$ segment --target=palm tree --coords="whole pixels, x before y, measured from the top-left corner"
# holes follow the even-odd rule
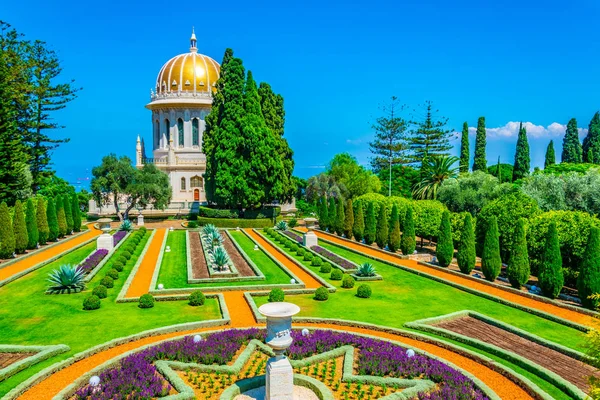
[[[423,161],[421,169],[421,181],[416,183],[413,187],[413,197],[416,199],[436,199],[438,189],[445,180],[449,178],[455,178],[458,173],[458,168],[452,166],[460,159],[458,157],[441,155],[427,156]]]

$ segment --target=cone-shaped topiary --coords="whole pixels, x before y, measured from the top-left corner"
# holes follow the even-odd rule
[[[518,222],[515,234],[515,239],[513,248],[511,249],[510,256],[507,268],[507,276],[511,285],[515,288],[519,289],[528,282],[530,275],[530,268],[526,237],[525,228],[525,221],[522,217]]]
[[[334,197],[329,197],[328,202],[328,217],[327,221],[328,221],[327,227],[329,231],[329,232],[334,233],[337,219],[337,217],[336,202]]]
[[[396,204],[393,204],[391,213],[389,226],[390,228],[390,234],[388,243],[388,247],[391,252],[396,252],[400,247],[401,238],[398,208]]]
[[[376,230],[376,242],[379,248],[383,249],[387,246],[389,233],[388,218],[386,214],[386,209],[385,205],[381,202],[379,209]]]
[[[48,241],[49,237],[49,229],[47,217],[46,202],[42,197],[38,197],[37,202],[37,209],[36,218],[37,226],[39,237],[39,243],[44,244]]]
[[[499,239],[497,220],[495,216],[491,216],[487,222],[487,228],[481,262],[482,267],[482,271],[486,279],[491,282],[495,281],[501,270],[502,265],[500,256]]]
[[[6,259],[12,257],[15,251],[15,240],[13,228],[11,219],[8,207],[6,203],[2,202],[0,205],[0,258]]]
[[[344,234],[346,238],[351,239],[352,237],[354,221],[353,205],[351,200],[349,198],[346,203],[345,212]]]
[[[67,194],[66,193],[63,197],[63,203],[65,214],[67,229],[67,233],[69,234],[73,232],[74,225],[72,212],[71,207],[71,200]]]
[[[413,216],[413,212],[412,207],[408,207],[404,221],[403,231],[402,232],[400,248],[401,248],[402,254],[407,255],[413,254],[415,250],[416,246],[415,233],[415,226]]]
[[[57,219],[58,231],[58,237],[60,238],[64,237],[67,233],[67,228],[66,217],[62,198],[60,195],[55,198],[56,204],[55,203]]]
[[[13,228],[15,240],[15,252],[19,254],[24,253],[28,246],[28,237],[25,216],[22,204],[20,200],[17,200],[14,207]]]
[[[54,241],[58,238],[59,230],[58,224],[55,204],[53,199],[49,197],[47,204],[47,220],[49,228],[49,232],[48,239],[50,241]]]
[[[600,229],[596,227],[592,227],[589,236],[577,283],[579,297],[582,303],[586,308],[595,309],[598,304],[598,300],[590,299],[591,295],[600,293]]]
[[[356,241],[362,241],[365,231],[365,225],[364,214],[362,204],[359,199],[356,204],[356,213],[354,217],[353,234]]]
[[[78,194],[73,193],[71,197],[71,209],[73,217],[73,228],[74,232],[80,232],[81,230],[81,212],[79,208],[79,201],[77,195]]]
[[[336,220],[335,229],[336,233],[340,236],[342,236],[344,232],[345,220],[345,214],[344,203],[343,198],[339,197],[336,202]]]
[[[462,273],[469,274],[474,269],[476,260],[475,249],[475,237],[472,222],[472,216],[466,213],[458,247],[457,262]]]
[[[328,213],[327,200],[323,195],[319,200],[319,225],[320,229],[325,230],[327,230],[329,223]]]
[[[555,222],[551,222],[546,235],[544,250],[538,278],[540,287],[544,296],[555,299],[558,296],[564,284],[564,279],[562,267],[562,257],[560,251],[560,245]]]
[[[32,198],[28,198],[26,205],[26,226],[27,230],[28,240],[27,248],[32,249],[36,248],[39,240],[39,234],[37,226],[37,220],[36,209],[33,202]]]
[[[438,260],[439,265],[443,267],[447,267],[452,261],[454,253],[453,241],[452,236],[452,229],[450,219],[450,214],[448,210],[443,212],[439,231],[438,240],[436,248],[436,256]]]
[[[376,234],[377,218],[376,218],[374,202],[369,202],[367,207],[367,211],[365,223],[365,232],[364,237],[366,245],[370,245],[376,240]]]

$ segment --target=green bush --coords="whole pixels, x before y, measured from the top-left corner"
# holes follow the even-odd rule
[[[415,234],[424,238],[436,238],[438,234],[443,212],[446,211],[446,207],[440,202],[436,200],[421,200],[412,202],[414,224],[415,228]]]
[[[388,245],[388,249],[392,252],[398,251],[400,247],[401,236],[399,219],[399,215],[398,206],[395,204],[393,204],[389,222],[390,232]]]
[[[332,269],[332,265],[330,263],[326,262],[320,267],[320,272],[323,273],[330,273]]]
[[[9,210],[7,205],[4,201],[0,205],[0,258],[12,258],[13,254],[15,251],[15,240],[13,228]]]
[[[561,254],[556,224],[551,222],[546,233],[546,236],[543,242],[544,248],[544,252],[542,256],[542,262],[539,268],[539,285],[544,295],[553,299],[557,297],[560,293],[564,284],[564,279]]]
[[[372,290],[371,290],[370,286],[366,285],[367,284],[363,284],[358,287],[356,296],[360,298],[370,298],[372,294]]]
[[[527,250],[527,245],[525,231],[525,219],[520,219],[517,226],[515,239],[510,254],[508,265],[506,270],[509,281],[514,288],[519,289],[528,282],[530,275],[530,271],[529,258]]]
[[[444,211],[439,229],[437,246],[436,247],[436,255],[438,262],[441,267],[448,267],[452,261],[454,253],[454,249],[452,237],[452,229],[450,223],[450,214],[448,211]]]
[[[112,269],[110,269],[106,274],[106,276],[108,276],[114,280],[117,280],[119,275],[118,276],[118,271],[114,268]]]
[[[196,221],[189,221],[187,225],[187,228],[192,229],[198,228],[198,222]]]
[[[189,297],[189,302],[187,303],[191,306],[200,306],[204,305],[206,297],[202,291],[196,290],[191,293]]]
[[[406,212],[406,213],[402,227],[402,231],[400,247],[403,255],[408,255],[413,254],[416,248],[415,232],[415,228],[412,207],[409,207]]]
[[[110,276],[106,276],[101,280],[100,284],[108,288],[113,288],[114,286],[114,281]]]
[[[144,226],[143,226],[139,228],[139,232],[142,232],[144,235],[147,231],[147,228]]]
[[[303,260],[306,261],[312,261],[314,257],[312,253],[308,252],[307,251],[304,255]]]
[[[293,218],[288,221],[288,226],[291,228],[293,228],[297,226],[297,220],[294,218]]]
[[[300,246],[296,252],[297,255],[300,256],[304,256],[304,255],[306,251],[304,248],[301,247]]]
[[[371,245],[376,239],[376,235],[377,219],[375,209],[375,204],[371,201],[367,206],[367,210],[365,220],[364,240],[367,245]]]
[[[379,209],[376,228],[376,242],[379,248],[384,249],[387,245],[389,237],[389,233],[388,218],[386,214],[386,209],[384,204],[381,204]]]
[[[331,271],[330,278],[332,280],[342,280],[343,276],[344,275],[342,271],[336,268]]]
[[[315,292],[314,299],[320,301],[324,301],[328,300],[329,296],[329,294],[328,290],[324,287],[318,287]]]
[[[268,302],[283,302],[285,296],[284,291],[280,288],[275,288],[270,291],[268,298]]]
[[[131,253],[128,251],[123,251],[122,256],[123,257],[127,260],[129,260],[131,257]]]
[[[321,258],[317,256],[318,257],[314,257],[311,263],[311,265],[316,267],[320,267],[322,264],[323,263]]]
[[[299,246],[298,245],[294,243],[294,244],[291,245],[290,250],[292,252],[297,252]]]
[[[107,287],[106,287],[102,285],[98,285],[93,289],[92,294],[93,295],[97,296],[99,299],[103,299],[107,297]]]
[[[342,288],[353,288],[355,284],[355,280],[349,275],[345,275],[342,280]]]
[[[498,232],[498,226],[496,221],[496,217],[492,216],[486,224],[488,228],[485,238],[484,246],[481,261],[482,272],[487,280],[492,282],[495,281],[501,270],[502,264],[500,256],[500,252]]]
[[[116,261],[112,266],[113,268],[119,272],[123,271],[124,267],[124,264],[119,261]]]
[[[458,247],[457,262],[462,273],[469,274],[474,269],[476,260],[475,249],[475,237],[473,228],[471,215],[467,213],[464,218],[464,222]]]
[[[120,257],[117,257],[116,261],[119,261],[125,265],[127,263],[128,259],[122,255],[118,256]]]
[[[586,249],[577,284],[579,297],[584,307],[592,309],[596,308],[599,300],[590,298],[590,296],[600,294],[600,228],[593,227],[590,232],[590,233]]]
[[[147,294],[142,295],[139,299],[139,303],[138,307],[143,309],[150,308],[154,307],[154,303],[155,301],[153,297],[153,296],[147,293]]]
[[[28,236],[26,218],[25,220],[25,215],[21,201],[17,200],[14,207],[13,227],[15,242],[15,251],[17,254],[21,254],[25,252],[28,247],[29,240]]]
[[[221,219],[213,218],[199,217],[197,220],[200,225],[214,224],[215,226],[223,228],[234,228],[238,227],[243,228],[262,228],[269,227],[273,226],[273,220],[269,218],[265,219]]]
[[[83,309],[86,310],[95,310],[100,308],[101,304],[100,298],[97,296],[92,294],[84,299],[83,304]]]
[[[358,200],[353,204],[356,209],[354,218],[353,231],[353,235],[356,241],[362,241],[364,234],[365,226],[363,206],[360,200]]]

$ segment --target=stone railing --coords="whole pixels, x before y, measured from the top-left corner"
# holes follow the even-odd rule
[[[179,165],[195,165],[202,166],[206,165],[206,164],[205,160],[191,159],[176,157],[176,164]]]
[[[147,164],[162,165],[166,165],[169,163],[168,162],[167,158],[143,158],[142,160],[142,164]]]
[[[212,91],[203,92],[205,91],[193,91],[183,90],[183,91],[160,93],[151,92],[151,101],[156,101],[165,99],[188,98],[197,98],[212,99]]]

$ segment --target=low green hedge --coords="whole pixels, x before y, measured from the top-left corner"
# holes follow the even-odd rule
[[[280,213],[280,207],[273,207],[263,208],[256,210],[248,210],[242,211],[235,209],[215,209],[203,206],[200,206],[198,210],[198,219],[204,218],[219,219],[237,219],[241,218],[248,219],[272,219],[274,215],[278,216]]]
[[[242,219],[216,218],[198,217],[197,222],[199,225],[203,225],[212,224],[218,227],[225,228],[234,228],[238,227],[243,228],[264,228],[273,226],[273,219]]]

